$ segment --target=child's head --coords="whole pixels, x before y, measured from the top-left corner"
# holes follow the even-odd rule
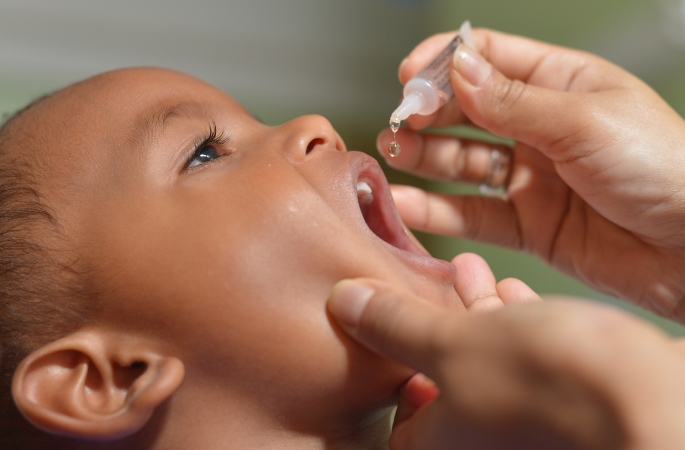
[[[352,429],[372,431],[385,424],[397,387],[412,372],[357,346],[329,321],[324,303],[333,284],[346,277],[376,277],[440,302],[457,304],[451,265],[424,256],[405,234],[394,209],[384,177],[375,161],[362,153],[349,152],[330,124],[319,116],[305,116],[276,127],[263,125],[227,94],[189,76],[159,69],[130,69],[103,74],[51,95],[16,116],[0,133],[0,322],[2,337],[2,370],[14,374],[13,395],[18,408],[33,424],[52,433],[75,437],[111,439],[144,430],[120,442],[131,445],[189,448],[216,448],[218,442],[250,448],[286,440],[298,445],[339,435],[341,442]],[[356,193],[360,180],[372,187],[373,195]]]

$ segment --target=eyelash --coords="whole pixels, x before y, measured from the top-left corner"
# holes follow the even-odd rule
[[[200,152],[207,146],[215,146],[217,150],[224,151],[218,157],[218,158],[201,165],[205,165],[215,161],[231,154],[227,149],[231,141],[231,135],[225,133],[225,129],[218,133],[216,123],[212,122],[204,136],[199,139],[188,153],[184,167],[184,171],[190,169],[190,165],[195,158],[199,156]]]

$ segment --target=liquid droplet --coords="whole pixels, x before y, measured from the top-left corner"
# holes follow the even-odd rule
[[[395,157],[399,155],[401,151],[401,147],[397,141],[391,141],[388,147],[388,151],[391,157]]]
[[[397,119],[391,119],[389,123],[390,123],[390,127],[394,135],[397,132],[400,126],[400,121]]]

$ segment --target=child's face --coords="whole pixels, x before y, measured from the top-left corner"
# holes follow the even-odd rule
[[[58,94],[59,103],[44,114],[41,136],[45,154],[39,154],[47,199],[78,250],[78,268],[88,275],[88,287],[103,305],[96,322],[155,335],[186,364],[186,381],[195,377],[231,385],[242,392],[260,392],[274,406],[297,399],[304,406],[308,401],[341,402],[382,401],[408,374],[407,370],[370,353],[348,340],[328,319],[325,304],[332,285],[345,277],[376,277],[441,303],[452,303],[461,308],[452,286],[454,271],[450,264],[432,259],[408,241],[395,212],[383,174],[374,160],[365,154],[349,151],[325,118],[307,115],[276,127],[264,126],[228,95],[191,77],[162,70],[138,69],[105,74]],[[361,207],[357,192],[357,181],[366,181],[373,190],[373,204]],[[204,142],[214,127],[224,142]]]

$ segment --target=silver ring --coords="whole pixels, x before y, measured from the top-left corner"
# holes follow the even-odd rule
[[[492,147],[490,155],[490,168],[479,188],[482,194],[494,196],[499,195],[506,195],[506,187],[509,178],[511,167],[512,153],[511,149],[505,148],[496,148]]]

